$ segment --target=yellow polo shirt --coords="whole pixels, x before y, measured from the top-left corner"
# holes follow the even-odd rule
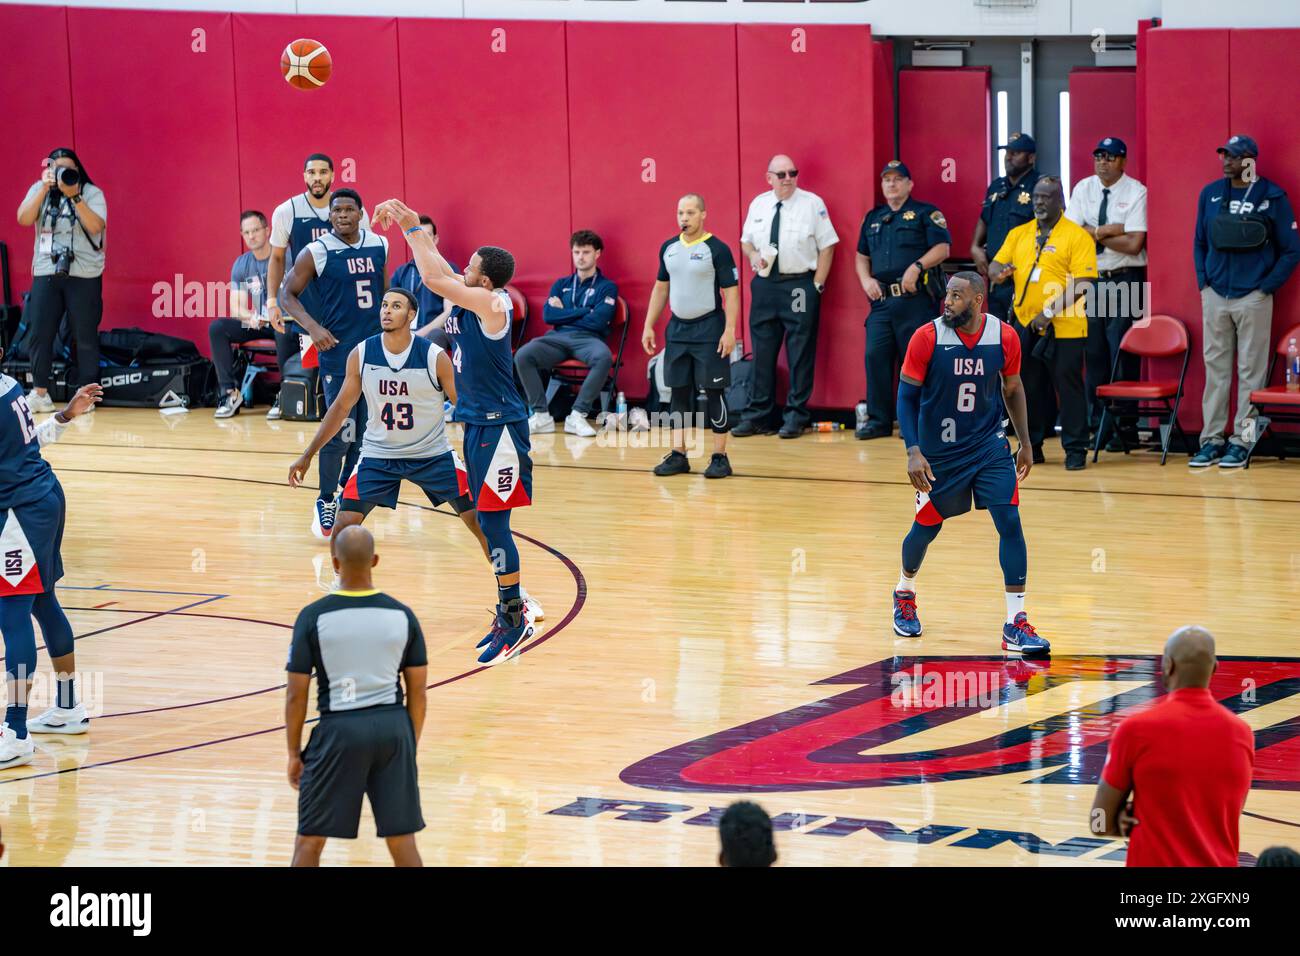
[[[1037,245],[1038,222],[1032,219],[1011,230],[994,258],[997,262],[1015,267],[1013,307],[1017,321],[1024,326],[1042,311],[1044,305],[1065,290],[1068,279],[1097,279],[1095,240],[1081,227],[1062,216],[1051,231],[1039,257]],[[1064,339],[1085,338],[1087,334],[1086,300],[1081,299],[1052,320],[1057,338]],[[1035,256],[1038,260],[1035,274]]]

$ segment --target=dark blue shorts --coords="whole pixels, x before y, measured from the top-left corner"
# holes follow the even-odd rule
[[[929,462],[935,478],[930,493],[916,492],[916,521],[923,525],[935,525],[945,519],[963,514],[970,510],[973,499],[976,508],[985,509],[992,505],[1018,505],[1018,485],[1014,460],[1009,441],[1002,432],[979,453],[950,462]]]
[[[64,573],[61,555],[61,545],[65,523],[66,501],[60,484],[55,479],[52,492],[41,500],[9,509],[0,509],[0,597],[52,592]]]
[[[422,490],[434,506],[449,502],[457,514],[472,510],[474,506],[464,488],[453,453],[449,451],[435,458],[403,459],[362,458],[344,487],[342,510],[367,513],[375,506],[395,509],[402,480],[410,481]]]
[[[321,367],[320,372],[325,412],[333,404],[346,379],[346,370],[337,374],[327,372]],[[353,424],[354,440],[360,440],[368,417],[364,394],[358,397],[349,417]],[[333,440],[342,440],[347,430],[346,421],[345,423]]]
[[[468,491],[478,511],[503,511],[532,504],[532,466],[530,454],[531,444],[526,420],[507,424],[481,425],[466,423],[464,427],[464,454],[466,465]]]

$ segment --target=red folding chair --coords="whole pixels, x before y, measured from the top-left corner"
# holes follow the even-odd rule
[[[510,299],[512,307],[512,322],[511,339],[512,349],[517,349],[522,342],[528,316],[528,304],[521,292],[514,285],[506,284],[505,289]]]
[[[1156,419],[1160,424],[1162,453],[1161,466],[1166,463],[1171,435],[1177,430],[1190,454],[1192,450],[1188,438],[1179,425],[1177,417],[1190,357],[1189,339],[1186,327],[1179,319],[1165,315],[1154,315],[1133,325],[1124,335],[1119,350],[1147,358],[1168,358],[1182,355],[1183,360],[1178,378],[1147,381],[1115,381],[1097,387],[1096,394],[1104,403],[1094,448],[1093,463],[1098,460],[1102,436],[1106,433],[1107,415]],[[1120,438],[1125,454],[1130,451],[1120,428],[1116,433]],[[1112,377],[1118,374],[1120,357],[1117,353],[1112,370]]]
[[[1249,467],[1255,449],[1268,431],[1273,422],[1300,423],[1300,392],[1287,391],[1285,385],[1270,386],[1251,391],[1249,398],[1252,416],[1256,421],[1254,441],[1249,444],[1244,466]],[[1285,361],[1290,339],[1300,340],[1300,324],[1284,334],[1279,342],[1270,365],[1266,383],[1271,380],[1280,361]],[[1285,460],[1285,447],[1279,439],[1279,460]]]
[[[629,308],[625,299],[620,296],[617,300],[615,311],[607,333],[607,342],[614,360],[607,378],[601,392],[601,411],[608,411],[611,398],[616,394],[616,386],[629,326],[628,320]],[[578,359],[565,359],[551,369],[552,378],[571,388],[575,392],[580,388],[586,377],[590,367]]]

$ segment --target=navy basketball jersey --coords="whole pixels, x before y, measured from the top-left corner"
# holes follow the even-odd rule
[[[319,305],[313,317],[338,340],[338,346],[319,353],[321,369],[328,374],[344,374],[348,357],[354,347],[368,337],[380,332],[379,315],[384,289],[385,266],[388,248],[387,239],[362,228],[356,244],[350,246],[331,232],[308,244],[316,269],[316,277],[312,282]]]
[[[956,331],[938,318],[917,330],[910,343],[903,373],[922,382],[919,429],[919,442],[922,454],[929,460],[950,460],[981,451],[1002,431],[1001,374],[1019,374],[1019,341],[1014,330],[996,317],[985,314],[983,327],[971,345]],[[928,350],[928,363],[918,370],[917,365],[925,361]]]
[[[40,500],[52,493],[56,479],[51,468],[41,455],[35,420],[28,406],[21,384],[10,376],[0,374],[0,510],[5,510]]]
[[[494,290],[496,301],[505,314],[506,322],[502,330],[494,335],[487,334],[478,315],[459,306],[454,308],[448,318],[445,330],[453,345],[452,356],[458,398],[455,419],[469,424],[492,425],[523,421],[528,418],[528,410],[514,382],[514,366],[510,340],[513,318],[509,295],[503,290]]]

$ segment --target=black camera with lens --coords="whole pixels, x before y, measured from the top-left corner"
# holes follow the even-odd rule
[[[51,251],[51,258],[54,264],[54,275],[59,276],[68,276],[75,256],[72,248],[56,244]]]
[[[81,185],[81,176],[79,170],[73,167],[56,166],[55,171],[56,183],[67,188],[73,188]]]

